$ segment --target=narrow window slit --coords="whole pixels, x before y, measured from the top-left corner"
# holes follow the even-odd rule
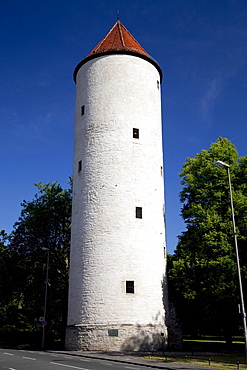
[[[126,293],[134,294],[134,281],[126,281]]]
[[[137,128],[133,128],[133,138],[138,139],[139,139],[139,129]]]
[[[142,219],[142,207],[136,207],[136,218]]]
[[[79,173],[82,169],[82,163],[81,159],[78,163],[78,171]]]

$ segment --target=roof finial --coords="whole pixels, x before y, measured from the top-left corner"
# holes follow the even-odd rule
[[[120,18],[120,12],[118,7],[117,9],[117,20],[121,19]]]

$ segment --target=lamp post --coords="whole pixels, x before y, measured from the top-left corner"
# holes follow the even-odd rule
[[[243,320],[244,333],[245,337],[245,348],[246,362],[247,360],[247,335],[246,318],[246,314],[244,304],[244,303],[241,274],[240,266],[238,248],[235,221],[232,192],[231,184],[230,169],[230,165],[218,160],[216,163],[216,167],[227,169],[229,185],[230,193],[230,197],[232,216],[233,230],[235,246],[236,255],[237,267],[239,283],[240,296],[241,304],[241,312]]]
[[[46,319],[47,301],[48,284],[48,280],[49,264],[49,249],[43,248],[43,250],[47,251],[46,271],[45,291],[44,309],[43,319],[43,323],[42,342],[42,349],[44,349],[45,339],[45,331]]]

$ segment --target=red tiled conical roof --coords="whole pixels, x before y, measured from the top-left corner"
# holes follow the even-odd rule
[[[149,55],[135,39],[126,28],[122,25],[119,19],[113,26],[107,34],[98,44],[91,52],[91,53],[79,63],[75,69],[74,73],[74,77],[75,83],[77,73],[83,64],[90,60],[106,54],[127,54],[136,56],[147,60],[155,66],[158,70],[162,80],[162,73],[161,69],[155,60],[152,59]]]
[[[121,23],[119,20],[118,20],[107,34],[92,51],[88,56],[95,55],[93,54],[103,53],[111,51],[124,51],[122,52],[130,51],[144,55],[149,58],[151,58],[141,46]]]

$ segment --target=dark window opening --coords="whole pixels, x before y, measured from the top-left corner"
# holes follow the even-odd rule
[[[82,169],[82,161],[79,161],[78,164],[78,171],[79,173]]]
[[[163,176],[163,167],[161,166],[160,168],[161,172],[161,176]]]
[[[118,329],[108,329],[108,334],[109,336],[113,336],[118,337]]]
[[[135,128],[133,128],[133,138],[138,139],[139,139],[139,129]]]
[[[136,207],[136,218],[138,218],[142,219],[142,207]]]
[[[134,294],[134,281],[126,281],[126,293],[129,293]]]
[[[85,112],[85,107],[83,104],[81,107],[81,116],[83,116]]]
[[[157,79],[157,87],[159,90],[160,86],[160,83]]]

